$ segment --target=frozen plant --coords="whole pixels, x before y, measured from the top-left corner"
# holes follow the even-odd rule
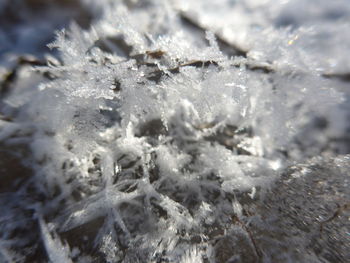
[[[272,18],[261,15],[250,0],[246,5],[239,1],[233,8],[240,11],[245,20],[250,18],[242,10],[252,8],[265,28],[254,32],[249,23],[241,27],[239,33],[246,32],[245,38],[235,39],[235,32],[218,30],[226,27],[212,23],[211,14],[200,7],[193,9],[200,14],[192,15],[180,1],[102,1],[93,7],[103,11],[101,17],[86,31],[73,23],[69,29],[58,32],[56,40],[49,46],[59,52],[58,58],[48,57],[46,66],[35,69],[45,77],[40,77],[40,85],[21,84],[27,92],[13,92],[4,99],[3,113],[12,115],[12,121],[0,121],[0,140],[10,145],[25,142],[29,144],[30,155],[26,157],[35,173],[13,193],[0,201],[9,208],[0,217],[0,253],[9,258],[22,260],[35,251],[34,242],[40,239],[50,262],[164,262],[186,262],[215,261],[214,240],[218,233],[237,233],[236,242],[241,242],[252,250],[251,258],[269,257],[259,251],[246,225],[249,220],[244,208],[246,202],[263,198],[265,192],[280,175],[280,171],[291,161],[305,158],[310,153],[301,151],[296,141],[316,118],[337,115],[332,127],[339,131],[345,114],[338,107],[343,97],[333,86],[333,81],[323,74],[334,74],[322,59],[318,60],[314,52],[306,50],[316,34],[309,28],[276,28],[270,25]],[[39,226],[39,231],[16,237],[16,232],[29,223]],[[22,78],[27,81],[28,75],[25,71]],[[220,1],[224,7],[230,1]]]

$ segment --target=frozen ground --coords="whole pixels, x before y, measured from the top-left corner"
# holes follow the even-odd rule
[[[112,1],[0,0],[0,207],[0,262],[347,262],[350,257],[349,201],[350,147],[349,129],[350,41],[350,3],[346,0],[325,1],[321,0],[174,1],[138,0]]]

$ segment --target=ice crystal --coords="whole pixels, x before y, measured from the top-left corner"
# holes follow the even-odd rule
[[[343,100],[341,78],[349,70],[346,32],[350,10],[344,1],[338,1],[330,10],[328,1],[319,0],[320,9],[313,12],[314,4],[308,3],[303,10],[308,16],[289,10],[290,6],[305,5],[300,1],[184,1],[86,1],[80,1],[96,17],[91,27],[83,29],[73,22],[69,28],[57,32],[56,40],[48,46],[59,53],[57,57],[47,56],[47,66],[35,66],[34,72],[25,67],[19,71],[15,87],[1,102],[1,111],[12,120],[0,120],[0,142],[8,147],[25,144],[29,146],[20,157],[30,164],[33,174],[10,195],[0,198],[7,212],[0,216],[0,255],[7,260],[20,260],[34,252],[34,241],[40,239],[51,262],[207,262],[253,262],[259,258],[269,259],[267,252],[262,254],[247,226],[255,217],[246,213],[246,206],[255,200],[262,200],[289,163],[333,151],[326,146],[328,139],[344,134],[346,111],[341,107]],[[25,222],[35,225],[40,231],[23,235],[17,243],[12,238]],[[15,201],[4,202],[25,198],[18,207]],[[327,127],[316,126],[324,120]],[[215,244],[214,240],[225,235]]]

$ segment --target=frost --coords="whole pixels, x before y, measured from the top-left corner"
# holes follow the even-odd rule
[[[310,19],[289,8],[303,6],[302,1],[173,1],[84,1],[80,3],[96,18],[89,28],[82,29],[76,22],[56,32],[56,40],[49,45],[54,55],[48,56],[46,65],[28,66],[26,62],[0,104],[0,143],[8,147],[26,142],[21,158],[34,171],[11,195],[0,197],[8,211],[0,217],[0,254],[5,258],[15,258],[11,250],[27,249],[36,240],[42,240],[49,260],[53,262],[223,262],[227,260],[250,262],[259,258],[269,260],[268,252],[261,253],[249,228],[250,222],[257,222],[253,202],[261,202],[289,165],[313,156],[333,154],[341,149],[338,142],[333,149],[329,142],[346,135],[347,99],[342,82],[349,71],[348,36],[344,33],[349,25],[350,10],[344,1],[336,1],[335,13],[327,11],[330,5],[327,1],[319,0],[320,10],[313,14],[313,4],[307,3],[303,11]],[[11,237],[26,221],[39,227],[40,233],[20,235],[18,245]],[[10,223],[20,210],[23,222]],[[15,203],[22,198],[26,201],[18,207]],[[0,31],[0,43],[5,42]],[[24,257],[34,250],[23,252]],[[338,19],[327,19],[334,14]],[[341,166],[344,159],[337,159]]]
[[[63,246],[60,241],[57,237],[53,238],[51,235],[47,225],[44,223],[42,219],[39,219],[39,223],[42,235],[42,238],[46,248],[50,262],[56,262],[60,263],[73,262],[70,260],[69,253],[69,247],[67,250],[67,247]]]

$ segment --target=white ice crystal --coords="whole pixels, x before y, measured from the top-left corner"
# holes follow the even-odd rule
[[[53,262],[69,262],[76,260],[117,262],[201,262],[206,258],[214,262],[213,245],[210,241],[211,232],[232,231],[232,218],[241,218],[243,209],[236,196],[245,195],[251,200],[260,198],[278,177],[281,169],[291,162],[308,157],[315,149],[303,150],[297,142],[307,133],[310,124],[318,117],[338,116],[330,121],[329,136],[344,129],[345,114],[338,105],[344,100],[331,77],[350,70],[348,47],[349,39],[345,32],[349,25],[350,10],[344,1],[336,1],[337,10],[341,10],[336,21],[323,19],[333,14],[327,14],[328,1],[319,0],[320,9],[313,12],[314,5],[308,2],[303,11],[314,19],[306,18],[288,7],[304,5],[303,1],[166,1],[85,1],[84,5],[98,17],[89,29],[84,30],[74,23],[67,29],[59,31],[50,48],[58,50],[58,59],[49,59],[48,66],[35,68],[40,73],[50,75],[50,81],[40,76],[25,85],[20,83],[15,91],[6,97],[1,109],[13,115],[14,122],[0,121],[0,142],[16,143],[15,137],[29,138],[30,160],[35,171],[32,179],[19,190],[18,197],[31,191],[44,196],[45,201],[26,200],[40,213],[37,219],[48,258]],[[308,133],[311,141],[324,141],[324,134]],[[6,256],[7,248],[0,235],[0,253]],[[81,240],[80,246],[74,239]],[[0,214],[0,223],[4,220]]]

